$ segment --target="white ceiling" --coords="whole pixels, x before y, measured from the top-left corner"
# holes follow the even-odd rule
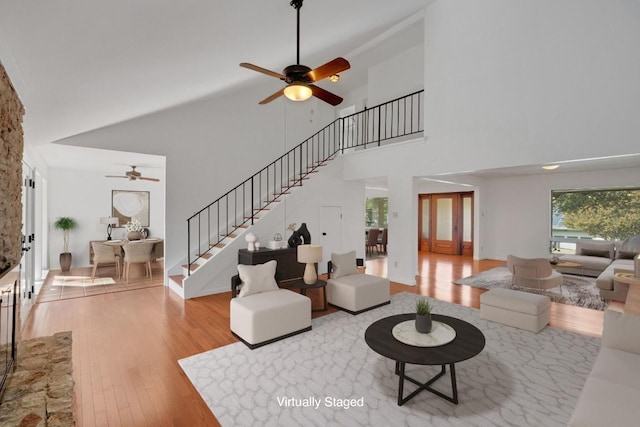
[[[53,1],[25,0],[0,0],[0,59],[7,70],[26,108],[24,127],[27,144],[37,146],[50,166],[103,171],[117,175],[122,168],[132,164],[163,168],[164,160],[158,156],[61,146],[52,142],[217,93],[247,82],[269,77],[238,67],[239,62],[250,62],[278,72],[295,61],[296,13],[287,0],[210,1],[196,0],[173,1],[163,0],[73,0]],[[367,67],[398,51],[422,42],[424,34],[421,12],[432,0],[349,0],[306,0],[301,11],[301,62],[313,68],[338,56],[345,56],[352,65],[335,87],[325,81],[320,85],[341,95],[367,83]],[[640,157],[598,160],[563,165],[555,172],[640,165]],[[487,177],[539,173],[541,164],[487,171],[470,171],[466,173]]]
[[[39,145],[75,135],[210,95],[254,79],[269,77],[238,67],[239,62],[250,62],[278,72],[295,61],[296,13],[287,0],[212,1],[194,0],[177,1],[157,0],[71,0],[44,2],[36,0],[0,0],[0,58],[9,72],[27,111],[24,124],[28,143]],[[314,68],[335,57],[357,52],[372,39],[407,18],[421,12],[431,0],[405,0],[394,2],[383,0],[306,0],[301,10],[301,62]],[[353,71],[346,72],[341,91],[346,89],[350,73],[366,79],[366,69],[356,63]]]

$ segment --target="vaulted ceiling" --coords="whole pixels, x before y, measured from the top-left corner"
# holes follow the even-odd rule
[[[34,0],[0,0],[0,59],[7,69],[26,107],[25,127],[27,142],[38,145],[51,142],[234,88],[265,76],[238,67],[239,62],[250,62],[279,72],[285,66],[295,62],[296,13],[287,0],[212,1],[194,0],[177,1],[157,0],[70,0],[46,2]],[[363,52],[362,47],[400,22],[421,12],[432,0],[405,0],[394,2],[383,0],[306,0],[301,10],[301,63],[315,67],[335,57]],[[353,76],[366,79],[366,66],[359,64],[349,71]],[[356,77],[344,81],[340,90],[348,90],[349,81],[355,85]]]

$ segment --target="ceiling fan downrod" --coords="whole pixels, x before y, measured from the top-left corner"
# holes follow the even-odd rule
[[[296,10],[297,14],[297,25],[296,42],[297,40],[296,47],[296,64],[300,66],[300,10],[303,4],[303,0],[291,0],[290,5]]]

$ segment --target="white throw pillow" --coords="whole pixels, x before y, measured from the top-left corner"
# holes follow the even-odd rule
[[[602,337],[602,345],[607,347],[638,354],[640,354],[640,316],[622,313],[611,310],[606,310],[604,314],[604,325]]]
[[[273,291],[280,290],[275,279],[275,275],[277,263],[274,259],[263,264],[253,265],[238,265],[237,267],[242,284],[238,297],[242,297],[262,292]]]
[[[332,277],[337,279],[337,278],[354,274],[360,274],[357,268],[356,257],[356,251],[352,251],[344,254],[339,254],[331,253],[331,261],[333,268],[333,273]]]

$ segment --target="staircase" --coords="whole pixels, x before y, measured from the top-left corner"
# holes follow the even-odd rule
[[[396,141],[403,137],[423,132],[423,91],[419,91],[342,118],[337,119],[208,205],[204,207],[187,219],[187,256],[180,265],[172,267],[169,273],[169,287],[184,298],[192,298],[188,288],[193,281],[203,283],[213,272],[212,264],[237,265],[237,250],[245,245],[242,235],[273,211],[277,209],[284,197],[302,189],[307,181],[337,156],[346,151],[365,149]]]

